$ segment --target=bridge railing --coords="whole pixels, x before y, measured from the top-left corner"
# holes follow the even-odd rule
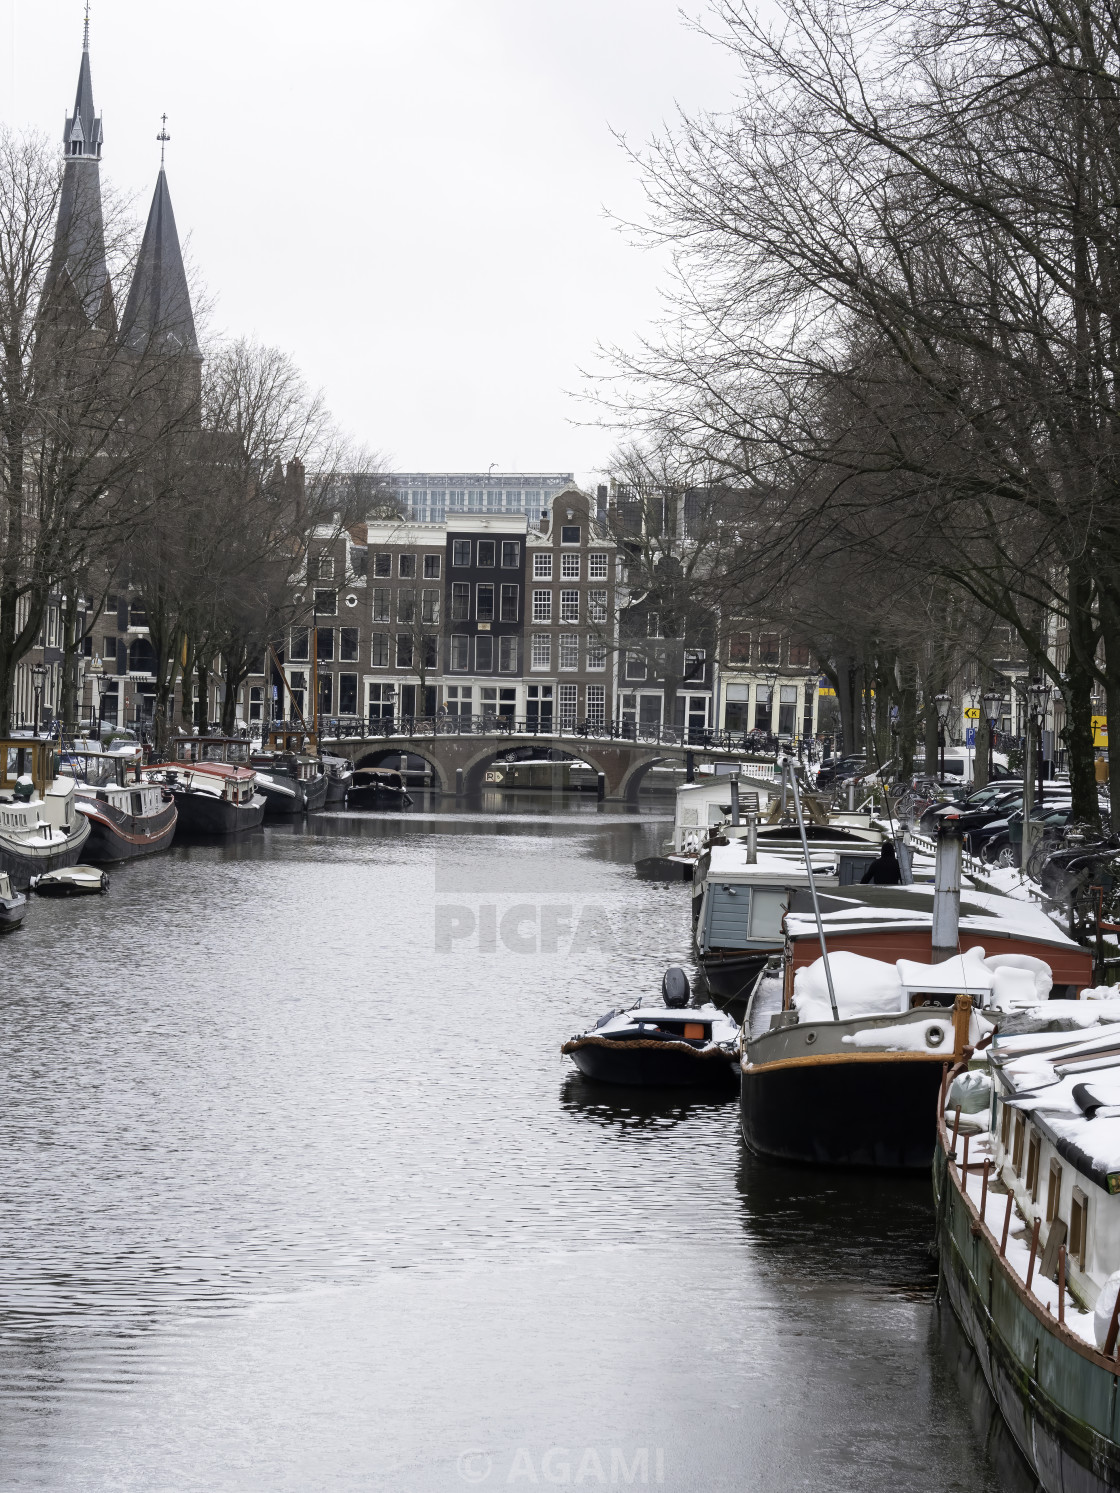
[[[320,742],[337,741],[415,740],[424,738],[478,736],[506,736],[522,742],[538,738],[571,740],[573,748],[581,741],[632,743],[636,745],[670,747],[745,757],[771,758],[753,763],[752,772],[775,770],[773,761],[780,745],[777,738],[760,733],[662,725],[644,725],[634,721],[592,720],[560,722],[556,716],[531,718],[485,713],[466,716],[404,717],[397,716],[369,719],[358,717],[324,717],[320,722]]]

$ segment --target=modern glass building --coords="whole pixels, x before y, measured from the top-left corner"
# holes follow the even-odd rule
[[[555,494],[573,485],[573,473],[504,473],[491,471],[484,473],[393,473],[389,478],[390,489],[398,500],[407,519],[414,523],[442,523],[455,514],[524,514],[531,526],[537,524]]]

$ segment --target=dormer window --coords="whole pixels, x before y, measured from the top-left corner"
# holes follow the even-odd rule
[[[71,143],[71,154],[75,156],[81,155],[82,151],[82,144],[80,140],[73,140]]]

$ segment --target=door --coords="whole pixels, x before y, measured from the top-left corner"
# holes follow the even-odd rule
[[[577,723],[578,697],[578,687],[572,683],[559,686],[559,717],[561,729],[566,730],[575,730]]]
[[[639,727],[641,735],[647,733],[656,734],[660,729],[662,717],[662,698],[660,694],[642,694],[639,698]]]
[[[532,731],[551,731],[553,722],[553,685],[528,685],[526,693],[526,715],[528,729]]]
[[[414,717],[416,713],[416,684],[406,684],[400,688],[401,712],[404,717]]]
[[[687,713],[688,737],[689,742],[703,741],[708,722],[707,716],[708,712],[706,696],[690,695],[687,700]]]

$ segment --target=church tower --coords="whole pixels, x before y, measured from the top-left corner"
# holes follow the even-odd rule
[[[157,138],[161,144],[161,163],[142,243],[121,323],[125,343],[135,354],[153,354],[166,357],[181,356],[195,365],[188,386],[197,400],[201,383],[201,355],[197,340],[188,284],[165,170],[164,151],[169,137],[164,126]]]
[[[60,293],[71,298],[89,326],[112,332],[114,326],[114,306],[106,259],[99,169],[103,142],[102,119],[94,110],[89,51],[89,21],[87,4],[81,62],[73,114],[66,118],[63,137],[65,164],[47,293]]]

